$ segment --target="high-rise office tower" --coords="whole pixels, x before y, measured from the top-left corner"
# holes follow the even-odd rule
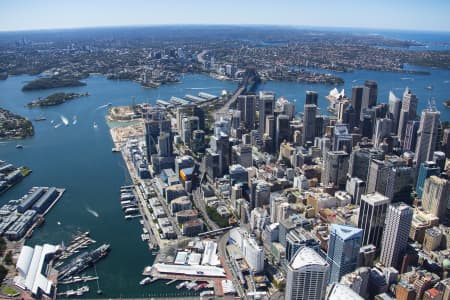
[[[346,181],[346,177],[348,170],[349,154],[344,151],[328,151],[324,163],[324,168],[322,176],[321,181],[324,186],[328,186],[331,182],[335,186],[341,189],[345,188]]]
[[[422,199],[424,184],[425,184],[425,180],[431,176],[439,176],[440,172],[440,168],[437,166],[435,162],[431,161],[426,161],[420,165],[417,180],[416,187],[416,191],[420,199],[421,197]]]
[[[411,198],[411,193],[413,188],[414,178],[414,171],[411,167],[407,166],[393,166],[388,168],[387,175],[386,186],[385,191],[383,194],[389,198],[391,202],[404,202],[410,204],[412,199]]]
[[[167,157],[172,156],[173,151],[172,134],[169,132],[162,132],[158,138],[158,152],[159,156],[163,157]]]
[[[418,136],[415,154],[415,161],[417,166],[420,166],[421,163],[432,159],[433,154],[439,141],[438,138],[438,134],[440,126],[440,112],[431,109],[427,109],[422,112],[418,133]]]
[[[387,178],[388,170],[389,172],[389,167],[386,162],[381,160],[374,159],[370,161],[369,171],[367,177],[367,187],[366,192],[371,193],[378,192],[384,194],[386,189]]]
[[[407,86],[404,92],[402,104],[399,121],[398,132],[397,134],[400,140],[403,141],[405,136],[406,126],[407,122],[411,120],[415,120],[417,112],[417,108],[418,100],[416,95],[411,93],[410,89]]]
[[[385,138],[390,137],[391,133],[392,123],[393,123],[391,119],[385,118],[381,118],[383,119],[377,119],[376,122],[374,133],[372,140],[375,146],[376,147],[380,147],[379,146],[383,141]]]
[[[450,221],[445,219],[449,217],[448,214],[448,206],[450,194],[450,181],[436,176],[431,176],[425,180],[422,198],[422,206],[427,212],[431,213],[439,218],[442,223]]]
[[[256,104],[256,99],[257,99],[256,95],[243,95],[238,97],[237,102],[237,108],[241,113],[241,121],[244,122],[245,126],[248,130],[250,130],[254,129],[255,124]]]
[[[290,124],[289,116],[281,114],[277,116],[276,127],[276,134],[275,139],[277,148],[284,140],[288,141],[292,140],[290,138],[290,129],[289,122]]]
[[[332,147],[333,151],[335,151],[342,150],[348,152],[346,153],[350,153],[352,152],[353,144],[353,140],[352,136],[348,131],[347,125],[343,124],[338,124],[334,126],[334,131],[332,143]]]
[[[440,151],[434,151],[433,154],[433,160],[440,169],[441,172],[443,172],[445,168],[446,162],[446,156],[444,152]]]
[[[362,297],[351,288],[349,286],[339,283],[334,283],[328,287],[327,290],[327,295],[325,299],[328,300],[363,300],[364,298]]]
[[[317,106],[318,104],[318,93],[315,91],[306,91],[305,105],[306,104],[313,104]]]
[[[305,144],[308,142],[313,142],[316,135],[315,136],[316,130],[316,114],[317,106],[313,104],[305,104],[304,106],[303,127],[303,144]]]
[[[390,90],[389,97],[389,112],[392,118],[393,124],[391,131],[393,134],[397,134],[398,130],[399,120],[400,116],[400,112],[402,103],[400,99],[391,91]]]
[[[354,150],[351,154],[349,165],[349,177],[357,177],[361,179],[366,182],[368,181],[368,176],[370,164],[372,159],[383,160],[385,155],[383,151],[379,149],[369,148],[360,148]]]
[[[403,150],[407,151],[411,151],[414,152],[416,148],[417,140],[417,134],[419,127],[420,122],[413,120],[409,120],[406,125],[405,136],[402,144],[403,146]]]
[[[373,193],[361,196],[361,203],[358,221],[358,227],[363,230],[363,236],[362,245],[374,244],[379,250],[386,214],[387,209],[390,202],[387,197],[379,193]]]
[[[447,128],[443,130],[442,145],[442,151],[445,153],[446,157],[450,157],[450,128]]]
[[[267,116],[271,116],[274,114],[275,102],[275,94],[271,92],[260,92],[259,101],[259,130],[262,137],[266,131],[266,118]]]
[[[384,266],[398,268],[401,256],[406,248],[413,215],[413,211],[411,207],[402,202],[389,205],[386,217],[384,230],[381,247],[380,261]]]
[[[350,194],[352,197],[352,203],[358,205],[359,207],[362,194],[364,194],[366,187],[366,182],[361,179],[357,177],[352,177],[347,180],[346,187],[346,192]]]
[[[321,251],[320,246],[320,240],[318,240],[312,232],[301,227],[289,231],[286,236],[286,261],[289,263],[295,256],[299,249],[304,247],[308,247],[314,250],[319,253]]]
[[[361,110],[362,105],[363,93],[364,87],[362,86],[353,86],[352,89],[352,106],[354,109],[358,119],[358,121],[360,120]]]
[[[338,282],[342,276],[355,270],[357,266],[358,258],[363,235],[363,231],[361,229],[345,225],[332,224],[331,227],[328,244],[327,261],[330,266],[330,274],[329,283]]]
[[[310,248],[304,247],[297,252],[292,262],[288,264],[287,269],[286,291],[285,296],[285,300],[324,300],[329,273],[329,265],[317,252]]]
[[[376,105],[377,101],[378,89],[377,82],[372,80],[366,80],[363,89],[360,120],[362,121],[363,119],[364,111],[365,109],[369,109]]]

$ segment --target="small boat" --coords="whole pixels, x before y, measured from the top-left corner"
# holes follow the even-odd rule
[[[143,276],[147,276],[151,275],[152,267],[153,266],[146,266],[143,271],[142,274]]]
[[[141,285],[145,285],[151,282],[151,277],[146,277],[140,281],[139,284]]]
[[[425,88],[428,90],[433,90],[433,86],[431,85],[429,85]]]
[[[34,118],[34,121],[43,121],[47,120],[47,118],[43,116],[39,116],[39,117]]]
[[[51,120],[50,123],[53,124],[54,122],[54,120]]]
[[[98,128],[98,124],[97,126],[96,122],[93,123],[93,128]]]
[[[18,149],[23,149],[23,145],[19,144],[17,144],[16,147]]]

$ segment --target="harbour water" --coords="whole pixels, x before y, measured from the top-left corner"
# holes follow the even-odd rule
[[[131,81],[110,81],[101,76],[94,75],[86,79],[87,86],[46,91],[22,92],[21,88],[25,82],[35,78],[30,76],[11,76],[5,81],[0,81],[0,106],[31,119],[41,116],[47,117],[47,121],[35,122],[35,137],[20,141],[24,148],[16,150],[17,141],[0,141],[0,159],[6,160],[18,166],[24,165],[32,169],[33,173],[12,189],[0,197],[0,205],[11,199],[19,198],[32,186],[56,186],[66,188],[64,196],[47,216],[45,224],[34,232],[27,244],[68,242],[75,231],[89,231],[98,244],[111,243],[111,253],[97,264],[100,287],[104,293],[102,297],[151,297],[189,294],[175,289],[175,285],[166,285],[161,280],[144,287],[139,285],[143,268],[152,263],[153,257],[146,244],[141,241],[142,229],[137,219],[125,221],[118,199],[120,186],[131,183],[120,154],[110,152],[113,145],[104,117],[107,111],[107,104],[118,105],[131,104],[131,97],[136,96],[136,103],[145,102],[155,103],[156,99],[168,100],[172,96],[180,97],[186,94],[196,94],[203,89],[209,93],[218,95],[223,90],[235,91],[236,83],[216,80],[203,75],[186,75],[180,84],[163,86],[157,89],[145,89]],[[442,120],[450,121],[450,109],[443,107],[442,102],[450,97],[450,71],[430,70],[430,76],[367,71],[356,71],[352,73],[338,73],[346,82],[337,89],[344,88],[350,96],[352,85],[363,84],[367,78],[378,81],[379,91],[378,102],[387,102],[390,88],[400,97],[406,85],[419,97],[419,111],[426,107],[429,96],[435,97]],[[259,90],[270,90],[295,102],[297,111],[303,110],[305,90],[317,90],[319,94],[319,103],[324,113],[329,102],[324,98],[333,86],[278,82],[268,82],[260,86]],[[90,96],[80,98],[55,107],[27,109],[26,103],[57,91],[72,92],[89,92]],[[75,115],[78,122],[54,127],[64,117],[71,121]],[[96,284],[92,282],[89,298],[95,297]],[[433,86],[431,92],[425,88],[429,85]]]

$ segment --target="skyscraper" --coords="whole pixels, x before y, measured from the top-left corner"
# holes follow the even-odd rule
[[[282,114],[277,116],[276,127],[276,135],[275,139],[277,148],[284,141],[282,140],[290,141],[290,128],[289,123],[290,121],[288,116]]]
[[[272,116],[274,112],[275,102],[275,94],[272,92],[260,92],[259,99],[259,130],[262,137],[267,129],[265,129],[266,125],[266,117],[268,116]]]
[[[318,105],[318,93],[315,91],[306,91],[305,105],[306,104],[311,104]]]
[[[371,108],[376,105],[377,101],[378,89],[377,82],[372,80],[366,80],[363,89],[362,101],[361,110],[360,120],[364,120],[363,119],[364,110],[367,109]]]
[[[379,193],[373,193],[361,196],[361,203],[358,222],[358,227],[363,229],[363,238],[362,245],[374,244],[379,250],[387,209],[389,204],[389,198]]]
[[[414,152],[416,148],[417,140],[417,133],[419,126],[419,122],[414,120],[411,120],[407,122],[406,127],[404,139],[402,144],[403,146],[403,150],[407,151],[411,151]]]
[[[357,266],[358,257],[363,235],[363,231],[361,229],[345,225],[332,224],[328,244],[327,261],[330,266],[330,276],[329,283],[338,282],[342,276],[355,270]]]
[[[363,94],[364,87],[362,86],[353,86],[352,89],[352,106],[354,109],[357,116],[358,120],[360,120],[361,110]]]
[[[433,175],[438,176],[440,173],[440,169],[436,164],[435,162],[431,161],[426,161],[420,165],[419,170],[418,176],[417,178],[416,191],[420,199],[421,197],[422,199],[424,185],[426,179]]]
[[[349,157],[348,153],[344,151],[328,151],[324,163],[324,168],[322,176],[321,181],[324,186],[328,186],[331,182],[335,186],[339,187],[341,189],[345,188],[346,181],[346,177],[348,169],[348,165]]]
[[[303,127],[303,145],[307,142],[313,142],[315,137],[316,125],[316,114],[317,106],[313,104],[305,104],[304,106]]]
[[[400,140],[403,141],[405,136],[406,126],[407,122],[411,120],[415,120],[417,112],[417,108],[418,100],[415,94],[412,94],[409,88],[407,86],[403,95],[402,107],[400,113],[398,132],[397,134]]]
[[[438,142],[438,133],[440,125],[440,112],[431,109],[427,109],[422,112],[418,133],[418,136],[415,154],[415,158],[416,166],[419,167],[421,163],[428,160],[432,160],[433,154],[436,148]]]
[[[287,269],[286,291],[285,296],[285,300],[321,300],[324,298],[329,274],[329,265],[317,252],[312,249],[307,247],[302,247],[296,254],[292,262],[288,264]]]
[[[413,211],[411,207],[402,202],[389,205],[385,221],[384,231],[382,240],[380,261],[384,266],[398,268],[401,256],[406,248],[413,215]]]
[[[361,179],[367,183],[368,177],[369,169],[372,159],[384,160],[384,153],[381,149],[365,148],[356,148],[351,154],[349,165],[349,169],[348,171],[349,177],[357,177]]]
[[[450,194],[450,181],[436,176],[431,176],[426,179],[423,191],[422,202],[422,207],[428,212],[440,218],[440,222],[446,222],[448,217],[448,205]]]
[[[393,124],[391,131],[392,133],[397,134],[398,130],[401,106],[402,103],[400,99],[391,91],[390,90],[389,97],[389,112],[392,118]]]
[[[244,122],[245,126],[248,130],[252,130],[254,128],[255,124],[256,102],[256,95],[242,95],[244,96],[239,96],[237,100],[237,108],[241,113],[241,121]]]
[[[390,166],[387,172],[386,186],[385,191],[383,194],[389,198],[391,202],[405,202],[409,204],[411,203],[411,193],[413,188],[414,178],[414,172],[412,168],[408,166],[403,166]]]
[[[385,118],[381,118],[383,119],[377,119],[374,133],[372,141],[374,142],[375,147],[379,147],[379,146],[383,141],[383,139],[389,137],[391,134],[392,123],[393,123],[391,119]]]

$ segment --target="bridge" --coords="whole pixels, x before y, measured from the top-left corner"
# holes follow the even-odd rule
[[[242,80],[239,85],[238,88],[226,103],[219,109],[215,112],[214,116],[215,120],[219,120],[220,116],[225,114],[229,111],[230,107],[234,104],[239,96],[246,93],[251,93],[255,91],[258,85],[261,81],[259,75],[255,69],[247,69],[244,73]]]
[[[199,237],[210,236],[210,237],[213,236],[219,235],[226,231],[231,229],[234,226],[229,226],[227,227],[226,227],[218,229],[205,232],[198,234]]]

